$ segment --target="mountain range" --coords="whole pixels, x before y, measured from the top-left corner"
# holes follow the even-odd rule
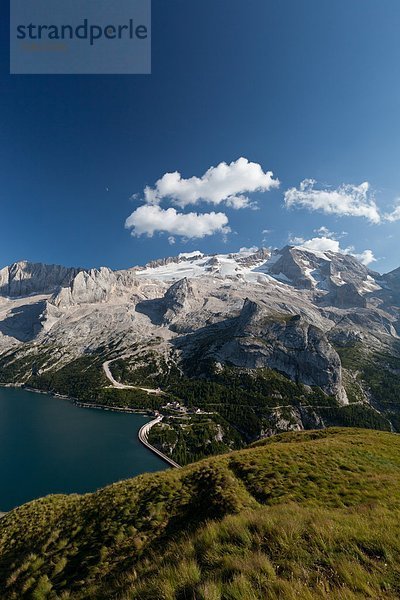
[[[254,413],[261,423],[257,432],[238,431],[250,440],[273,432],[334,424],[343,425],[344,416],[371,420],[371,426],[398,430],[400,423],[400,268],[383,275],[369,269],[349,254],[315,251],[299,246],[287,246],[280,250],[242,250],[236,253],[208,255],[198,252],[186,253],[125,270],[69,268],[21,261],[0,270],[0,382],[71,393],[63,386],[58,390],[57,374],[93,360],[98,366],[110,360],[121,383],[159,387],[186,402],[189,396],[196,405],[210,403],[210,388],[204,389],[207,381],[236,391],[234,403],[246,406],[246,414]],[[235,427],[229,416],[229,398],[224,397],[222,415]],[[185,397],[179,396],[178,378],[184,383]],[[199,382],[202,393],[193,392],[193,381]],[[253,399],[237,400],[247,390]],[[108,387],[99,374],[98,387]],[[269,382],[266,390],[260,383],[260,378]]]

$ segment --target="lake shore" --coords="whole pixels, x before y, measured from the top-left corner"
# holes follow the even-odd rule
[[[50,396],[54,398],[65,400],[72,403],[80,408],[92,408],[98,410],[130,414],[140,414],[151,417],[156,415],[154,412],[148,409],[140,409],[124,407],[101,405],[103,404],[93,404],[89,402],[83,402],[76,398],[54,392],[45,391],[30,387],[23,384],[5,383],[0,383],[0,388],[15,389],[21,389],[25,391]]]

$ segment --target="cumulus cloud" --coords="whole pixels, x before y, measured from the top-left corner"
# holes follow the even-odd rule
[[[312,251],[325,252],[340,252],[340,245],[338,241],[333,239],[330,237],[326,237],[316,237],[306,241],[304,239],[301,245],[302,247]]]
[[[252,202],[249,198],[243,195],[237,196],[232,196],[226,199],[226,206],[230,208],[237,209],[235,210],[246,208],[251,208],[253,211],[258,209],[256,202]]]
[[[170,234],[170,244],[173,236],[178,235],[187,238],[201,238],[218,232],[226,234],[230,231],[228,224],[228,217],[223,213],[218,213],[214,212],[199,214],[193,212],[185,214],[177,212],[174,208],[163,209],[157,205],[146,204],[139,207],[128,217],[125,223],[125,227],[131,230],[132,235],[137,236],[146,235],[151,238],[155,232],[164,232]]]
[[[387,213],[385,216],[385,220],[392,223],[395,222],[400,221],[400,201],[398,201],[397,205],[396,205],[391,213]]]
[[[331,237],[324,236],[324,235],[307,240],[303,238],[293,238],[291,241],[292,244],[311,251],[314,252],[331,252],[336,253],[349,254],[353,256],[363,264],[366,266],[376,261],[376,259],[371,249],[366,250],[361,253],[356,253],[353,245],[344,249],[341,249],[339,241],[333,238],[332,236],[336,235],[329,231]]]
[[[204,237],[216,233],[222,233],[225,237],[229,231],[227,214],[220,212],[198,213],[181,213],[174,208],[161,208],[161,203],[165,202],[183,209],[189,205],[195,205],[201,202],[205,202],[215,205],[222,205],[234,209],[257,209],[257,203],[249,199],[248,194],[256,192],[266,192],[279,186],[279,180],[274,178],[271,171],[264,172],[261,166],[243,157],[229,164],[223,162],[209,169],[200,177],[183,178],[179,172],[166,173],[151,187],[147,186],[144,191],[144,205],[136,209],[128,218],[125,225],[135,236],[146,235],[151,237],[156,232],[164,232],[169,234],[168,240],[170,244],[176,243],[175,236],[182,236],[187,239]],[[131,198],[138,199],[136,194]]]
[[[145,187],[144,194],[146,202],[152,204],[158,204],[164,199],[170,199],[176,205],[183,208],[189,205],[194,205],[202,201],[217,205],[223,203],[232,208],[239,209],[254,206],[246,194],[257,192],[266,192],[271,189],[279,187],[279,179],[274,179],[271,171],[264,172],[260,164],[252,162],[243,157],[230,163],[222,162],[216,166],[210,168],[200,177],[183,178],[179,172],[167,173],[157,181],[154,187]]]
[[[305,238],[298,236],[294,236],[291,234],[289,234],[288,240],[288,244],[291,245],[296,246],[300,246],[305,242]]]
[[[239,250],[239,254],[247,255],[251,255],[257,252],[259,248],[257,246],[253,246],[251,247],[241,247]]]
[[[335,238],[335,233],[330,231],[326,226],[322,226],[314,230],[314,232],[322,236],[328,237],[332,238],[331,237]]]
[[[366,250],[363,252],[358,254],[354,252],[354,249],[353,251],[349,251],[349,253],[353,255],[356,258],[363,264],[367,266],[372,263],[377,261],[377,260],[372,251],[373,250]]]
[[[360,185],[344,184],[336,189],[316,189],[316,181],[312,179],[306,179],[300,183],[299,189],[294,187],[287,190],[284,195],[285,203],[288,208],[295,207],[305,208],[313,211],[321,211],[327,214],[332,214],[342,216],[348,216],[363,217],[376,224],[381,222],[381,216],[368,182],[361,183]]]

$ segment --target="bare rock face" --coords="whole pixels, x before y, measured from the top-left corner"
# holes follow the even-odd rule
[[[382,279],[385,286],[385,293],[387,302],[391,304],[400,305],[400,268],[399,268],[383,276]]]
[[[228,362],[236,366],[252,369],[266,367],[276,370],[287,375],[294,381],[308,385],[321,387],[327,394],[336,396],[342,403],[347,403],[347,397],[342,384],[342,375],[340,358],[322,331],[299,316],[290,317],[283,315],[269,316],[258,303],[246,299],[241,315],[238,319],[233,336],[218,350],[218,360]]]
[[[72,305],[89,304],[94,304],[106,302],[110,299],[116,287],[117,279],[114,273],[110,269],[102,267],[98,270],[94,269],[79,272],[70,283],[69,287],[64,287],[55,294],[52,299],[52,303],[59,308],[65,308]]]
[[[367,302],[366,297],[359,293],[355,284],[353,283],[347,283],[338,286],[333,284],[332,291],[327,297],[327,301],[338,308],[348,308],[355,307],[366,308]]]
[[[250,268],[254,267],[268,260],[271,256],[271,250],[265,248],[261,248],[255,252],[248,253],[243,255],[239,254],[230,254],[229,257],[237,262],[237,264],[245,267]]]
[[[173,284],[167,291],[164,297],[164,302],[165,310],[163,322],[166,323],[170,323],[183,312],[189,310],[191,298],[194,298],[194,290],[192,285],[187,278],[184,278]]]
[[[9,338],[23,343],[30,342],[36,338],[43,329],[43,323],[45,320],[45,313],[47,304],[45,300],[38,300],[40,301],[30,303],[26,305],[22,304],[17,307],[11,308],[6,317],[0,321],[0,337]]]
[[[287,245],[278,255],[278,259],[269,268],[269,272],[271,275],[284,276],[288,282],[292,283],[293,285],[302,289],[312,289],[312,281],[307,275],[304,264],[304,257],[309,255]],[[315,255],[310,255],[313,262],[315,263]],[[310,272],[313,267],[317,268],[316,263],[310,267]]]
[[[301,407],[289,407],[272,409],[268,419],[268,427],[261,432],[261,437],[268,437],[280,433],[290,431],[301,431],[305,429],[320,429],[325,427],[323,419],[312,408],[299,406]]]
[[[54,292],[57,288],[69,285],[75,276],[79,273],[80,269],[72,268],[68,268],[56,265],[45,265],[41,263],[30,263],[26,261],[20,261],[0,270],[0,296],[13,297],[27,296],[33,294],[46,294]]]

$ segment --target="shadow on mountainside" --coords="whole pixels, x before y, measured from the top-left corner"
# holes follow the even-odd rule
[[[18,341],[25,342],[31,341],[36,338],[42,328],[41,317],[46,305],[45,301],[41,301],[36,303],[13,308],[7,317],[2,321],[0,321],[0,331],[3,335],[17,339]]]

